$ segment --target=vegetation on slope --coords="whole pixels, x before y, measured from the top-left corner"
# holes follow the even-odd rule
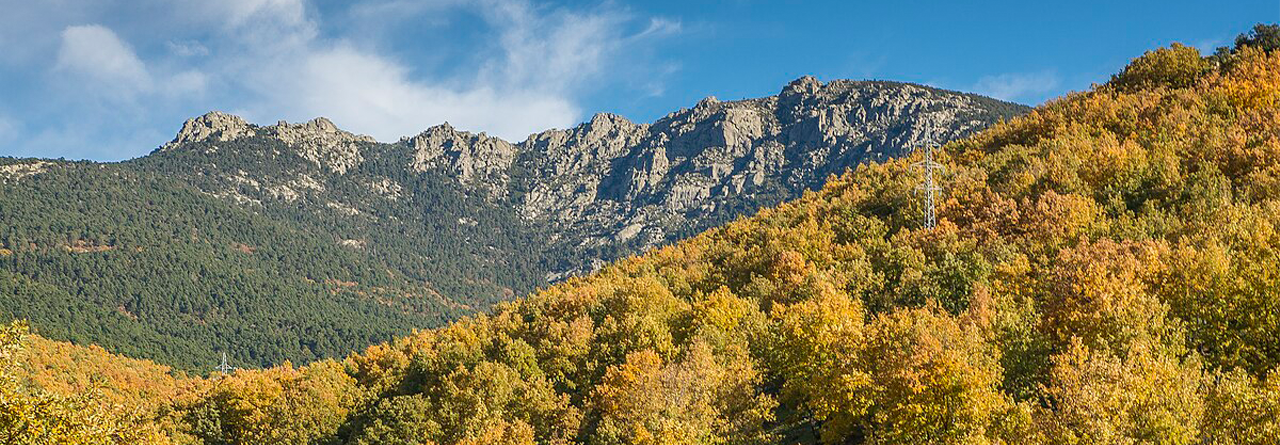
[[[607,114],[572,129],[544,131],[518,146],[440,126],[390,145],[341,131],[327,120],[262,127],[219,112],[189,120],[171,143],[142,158],[111,164],[0,158],[0,320],[25,319],[44,337],[102,346],[114,352],[206,372],[223,351],[238,366],[266,366],[336,357],[422,329],[435,327],[613,259],[687,236],[789,198],[864,159],[902,154],[908,141],[926,137],[950,140],[1029,109],[992,99],[890,82],[820,82],[809,77],[785,89],[786,95],[731,102],[707,101],[644,126]]]
[[[26,323],[15,322],[0,326],[0,442],[8,444],[96,444],[171,443],[153,415],[158,404],[169,402],[143,390],[125,399],[102,397],[91,389],[76,387],[76,395],[58,395],[65,387],[55,388],[52,392],[24,381],[24,377],[43,374],[22,369],[24,356],[23,340],[27,335]],[[115,388],[138,387],[176,389],[180,387],[169,375],[148,373],[143,371],[142,375],[161,378],[151,381],[132,381]],[[77,371],[95,371],[118,365],[127,366],[131,364],[131,360],[116,356],[100,362],[90,362],[93,368],[84,368],[77,364]],[[35,347],[40,351],[55,351],[58,349],[44,349],[51,344],[37,338]],[[92,374],[84,373],[72,378],[84,378]],[[57,378],[66,378],[61,369]]]
[[[1192,48],[1177,45],[1149,52],[1095,91],[1070,95],[967,140],[947,145],[937,158],[948,166],[936,230],[919,228],[921,209],[913,191],[920,178],[908,159],[864,166],[801,199],[578,279],[437,330],[424,331],[337,361],[236,372],[168,405],[156,425],[177,440],[204,443],[612,444],[883,443],[908,444],[1042,443],[1265,444],[1280,440],[1280,180],[1280,52],[1264,38],[1280,29],[1262,25],[1238,47],[1205,60]]]
[[[44,173],[5,185],[0,196],[0,246],[0,317],[27,319],[45,336],[84,344],[97,343],[117,353],[139,357],[157,357],[185,369],[206,369],[222,350],[238,365],[275,364],[291,359],[310,361],[341,355],[404,334],[416,327],[439,324],[467,311],[447,305],[423,282],[389,271],[362,251],[344,248],[331,237],[296,223],[249,212],[161,175],[116,164],[67,163],[47,166]]]
[[[400,146],[363,142],[359,150],[367,159],[339,176],[325,171],[276,138],[262,136],[228,141],[213,140],[184,144],[180,149],[159,152],[124,163],[123,167],[177,179],[194,189],[213,194],[236,194],[235,200],[258,200],[261,205],[240,206],[300,232],[320,235],[331,245],[346,240],[355,243],[344,249],[365,261],[423,284],[450,301],[481,310],[495,302],[510,299],[516,290],[527,292],[546,282],[538,266],[544,248],[526,241],[538,235],[521,220],[515,209],[500,206],[442,174],[422,174],[401,164],[412,157]],[[308,183],[291,183],[294,192],[273,189],[264,185],[287,178],[307,178]],[[439,319],[454,320],[461,311],[443,311]],[[385,191],[369,184],[389,184]]]

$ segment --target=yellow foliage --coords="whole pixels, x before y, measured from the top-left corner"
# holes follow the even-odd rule
[[[288,364],[267,370],[237,371],[233,376],[218,380],[205,400],[205,408],[215,412],[215,419],[201,419],[197,426],[208,424],[217,426],[210,430],[197,429],[192,433],[208,441],[250,444],[312,443],[334,436],[352,408],[362,396],[353,379],[335,361],[322,361],[303,368],[295,368]]]
[[[1201,443],[1208,445],[1247,444],[1267,445],[1280,443],[1280,367],[1268,373],[1265,379],[1256,379],[1239,369],[1217,373],[1208,384],[1209,390],[1206,401]]]
[[[1179,445],[1197,443],[1204,408],[1203,396],[1199,393],[1201,377],[1200,363],[1193,358],[1181,360],[1167,352],[1146,344],[1131,344],[1121,357],[1105,350],[1090,349],[1079,341],[1073,341],[1066,351],[1054,357],[1047,393],[1051,408],[1041,410],[1037,419],[1051,444],[1136,444],[1141,443]]]
[[[860,361],[871,381],[866,396],[869,401],[869,414],[865,427],[871,443],[918,444],[979,444],[992,442],[995,431],[989,431],[991,420],[1009,409],[1010,402],[998,390],[1001,373],[997,352],[984,341],[979,326],[966,323],[932,309],[914,309],[878,317],[872,325],[868,343]],[[841,435],[830,436],[831,442]]]
[[[733,444],[764,443],[770,438],[766,432],[759,429],[763,421],[771,417],[775,402],[768,396],[755,394],[758,375],[745,355],[739,354],[717,358],[706,343],[693,343],[678,362],[666,363],[652,349],[629,353],[624,364],[610,369],[593,393],[594,408],[601,419],[597,430],[601,443],[634,444]]]
[[[1236,106],[1246,110],[1261,109],[1274,109],[1280,101],[1280,70],[1275,69],[1280,60],[1280,52],[1269,53],[1255,47],[1246,47],[1241,50],[1237,60],[1224,75],[1218,78],[1212,88],[1225,96]]]
[[[0,443],[22,445],[63,444],[67,445],[128,444],[142,443],[153,444],[167,444],[170,440],[144,411],[103,402],[94,390],[87,390],[76,396],[60,396],[21,384],[16,374],[24,351],[23,344],[27,329],[24,323],[15,322],[0,327]]]
[[[1080,338],[1087,347],[1103,350],[1123,351],[1131,342],[1172,340],[1165,319],[1167,308],[1150,289],[1165,270],[1162,260],[1168,248],[1155,242],[1130,242],[1118,243],[1105,239],[1094,243],[1085,242],[1073,248],[1063,249],[1047,272],[1044,302],[1044,328],[1061,345],[1069,344],[1073,338]]]
[[[1166,86],[1174,88],[1184,88],[1192,85],[1208,68],[1208,62],[1202,58],[1196,48],[1175,43],[1171,47],[1153,50],[1134,60],[1119,74],[1112,80],[1112,84],[1122,89],[1131,91]]]
[[[1193,48],[1176,45],[1144,54],[1105,86],[1052,101],[1030,113],[943,148],[936,158],[948,166],[937,228],[923,229],[910,158],[861,166],[802,198],[670,246],[622,261],[440,329],[422,331],[338,361],[246,371],[213,382],[178,375],[148,362],[127,362],[98,350],[40,341],[23,378],[6,365],[2,407],[20,423],[0,423],[0,431],[27,437],[107,432],[119,440],[162,431],[214,443],[605,444],[684,443],[1103,444],[1277,443],[1280,370],[1280,85],[1280,54],[1245,47],[1211,70]],[[91,400],[51,396],[34,386],[70,393],[98,385],[105,395]],[[0,358],[12,363],[16,329],[0,330]]]

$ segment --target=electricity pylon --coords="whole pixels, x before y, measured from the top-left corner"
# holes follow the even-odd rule
[[[221,363],[215,369],[221,372],[221,376],[225,376],[229,375],[233,371],[237,369],[229,365],[227,361],[227,357],[225,352],[222,352]]]
[[[927,229],[932,229],[936,227],[935,196],[937,192],[943,189],[936,184],[934,177],[935,170],[944,171],[946,170],[945,166],[933,160],[933,145],[927,145],[925,151],[925,160],[912,164],[912,168],[919,168],[923,170],[924,174],[924,183],[917,186],[916,190],[923,193],[925,197],[924,208],[924,216],[923,227]]]

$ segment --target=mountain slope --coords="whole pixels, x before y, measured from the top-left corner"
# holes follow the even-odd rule
[[[490,313],[370,348],[345,360],[236,372],[202,395],[160,411],[176,436],[204,443],[691,443],[967,444],[982,443],[1273,443],[1280,435],[1280,274],[1280,45],[1255,46],[1246,41],[1232,51],[1205,59],[1190,47],[1175,45],[1140,56],[1108,84],[1046,104],[1030,114],[942,148],[936,159],[947,166],[937,228],[922,228],[914,158],[862,166],[800,199],[497,307]],[[1280,37],[1280,26],[1259,28]]]
[[[692,108],[675,112],[651,124],[636,124],[616,115],[600,114],[573,129],[541,132],[518,143],[455,129],[446,123],[387,146],[341,130],[322,117],[307,123],[260,126],[217,112],[189,120],[174,141],[135,163],[190,180],[204,191],[271,210],[310,210],[327,225],[335,220],[366,218],[349,229],[363,236],[380,229],[406,230],[400,215],[363,215],[360,211],[418,213],[431,204],[396,199],[401,196],[462,194],[486,199],[490,205],[470,201],[467,206],[516,215],[486,215],[501,220],[495,230],[528,232],[517,238],[539,245],[550,242],[539,265],[548,273],[532,283],[543,283],[592,269],[605,262],[690,235],[820,186],[828,178],[864,161],[899,156],[922,144],[946,142],[1026,111],[1026,107],[977,96],[900,83],[872,81],[836,81],[825,84],[807,76],[790,83],[778,96],[729,102],[708,98]],[[448,230],[451,225],[485,223],[464,213],[457,218],[424,216],[419,223],[445,222],[432,230]],[[457,190],[421,189],[423,177],[456,185]],[[470,295],[493,295],[494,289],[470,288]],[[467,236],[460,241],[465,249],[482,243]],[[516,290],[531,290],[529,283]]]
[[[899,156],[920,143],[951,140],[1026,110],[1020,106],[975,96],[892,82],[822,82],[803,77],[774,97],[728,102],[709,99],[650,124],[634,124],[614,115],[599,115],[574,129],[546,131],[517,144],[441,125],[389,145],[347,132],[323,118],[300,124],[255,125],[217,111],[187,121],[175,139],[144,158],[110,164],[4,159],[0,188],[0,219],[6,226],[0,269],[0,316],[30,319],[36,330],[52,338],[99,344],[111,350],[190,369],[204,369],[226,351],[236,365],[266,365],[328,357],[457,318],[612,260],[684,237],[820,186],[830,176],[866,160]]]
[[[380,267],[375,259],[335,244],[331,238],[257,215],[201,193],[171,179],[114,165],[71,163],[45,166],[42,173],[5,185],[0,213],[7,224],[2,236],[7,246],[0,259],[0,314],[31,318],[43,333],[54,338],[107,345],[112,351],[143,357],[165,357],[168,362],[192,368],[206,363],[215,351],[234,349],[245,363],[273,363],[288,360],[314,360],[380,341],[429,323],[439,323],[466,311],[447,304],[428,288]]]

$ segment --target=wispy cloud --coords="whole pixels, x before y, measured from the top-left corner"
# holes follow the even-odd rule
[[[202,91],[205,85],[205,75],[195,71],[185,71],[162,76],[154,76],[132,48],[110,29],[100,25],[81,25],[66,27],[61,34],[62,40],[54,68],[56,72],[70,76],[71,85],[64,86],[65,90],[73,91],[80,96],[105,98],[112,101],[133,102],[143,95],[159,94],[168,96],[185,95]]]
[[[1030,101],[1038,101],[1045,95],[1056,91],[1061,83],[1060,77],[1054,71],[1044,71],[1029,73],[1006,73],[981,77],[969,90],[976,93],[1004,100],[1026,103]]]
[[[19,131],[19,123],[8,116],[0,115],[0,144],[8,143],[15,139],[18,131]]]
[[[308,53],[302,59],[300,68],[288,72],[295,81],[277,84],[269,91],[263,91],[265,100],[257,105],[254,114],[264,114],[263,109],[291,108],[280,112],[326,115],[344,127],[370,134],[381,140],[389,140],[416,133],[426,127],[446,120],[465,128],[484,130],[509,138],[522,138],[534,130],[572,122],[578,118],[578,110],[568,99],[542,92],[500,91],[488,85],[453,88],[412,80],[406,68],[390,60],[358,51],[350,47],[340,46]]]
[[[671,22],[653,21],[637,32],[623,32],[634,18],[624,11],[609,9],[585,12],[543,11],[524,1],[505,0],[455,4],[451,7],[473,9],[497,32],[498,52],[462,79],[418,77],[401,61],[355,45],[344,39],[328,39],[310,34],[317,24],[293,21],[297,16],[292,9],[282,9],[282,22],[295,25],[276,41],[293,41],[293,45],[277,47],[266,60],[256,62],[240,77],[259,93],[259,101],[248,106],[254,118],[267,119],[283,116],[327,115],[340,125],[389,141],[446,120],[462,128],[485,131],[510,139],[520,139],[540,129],[571,126],[583,117],[574,99],[582,87],[601,74],[626,47],[672,34],[679,28]],[[403,12],[403,6],[384,10]]]
[[[325,38],[310,33],[318,24],[306,21],[293,22],[298,16],[293,9],[281,9],[283,23],[294,23],[277,41],[293,41],[293,45],[277,47],[267,59],[254,64],[242,76],[248,88],[258,91],[260,100],[248,106],[254,118],[267,119],[290,116],[326,115],[345,127],[389,141],[446,120],[461,128],[484,131],[517,141],[540,129],[571,126],[583,118],[575,99],[632,47],[677,33],[678,23],[652,17],[643,27],[632,26],[638,18],[624,10],[605,8],[583,11],[547,10],[522,0],[489,0],[476,2],[442,2],[412,5],[395,2],[362,11],[367,16],[380,12],[439,14],[456,7],[479,15],[496,33],[496,46],[490,57],[457,79],[415,75],[413,69],[401,61],[340,38]]]
[[[680,33],[679,21],[640,15],[612,3],[570,9],[535,4],[527,0],[394,0],[366,2],[345,9],[321,8],[309,0],[232,0],[213,2],[198,0],[62,0],[75,14],[61,15],[40,2],[18,8],[16,15],[47,19],[42,26],[25,26],[12,17],[0,19],[0,42],[10,42],[19,29],[58,29],[58,34],[31,37],[57,56],[41,61],[39,50],[10,55],[8,61],[28,71],[42,64],[57,76],[32,77],[53,98],[42,112],[53,119],[79,122],[78,128],[47,124],[42,128],[14,127],[31,133],[19,138],[29,146],[4,150],[15,154],[59,149],[48,144],[111,146],[119,155],[89,155],[114,160],[150,151],[150,146],[129,147],[140,135],[173,132],[187,114],[216,108],[241,113],[251,121],[302,120],[325,115],[344,128],[391,141],[446,120],[459,127],[516,139],[546,128],[572,126],[584,118],[578,101],[595,89],[632,82],[615,78],[634,76],[657,89],[668,64],[652,63],[652,58],[636,57],[645,47]],[[476,36],[429,36],[438,40],[405,42],[392,33],[365,35],[365,31],[401,22],[406,27],[476,19],[489,32]],[[397,46],[454,48],[440,53],[467,55],[465,60],[406,58],[414,54],[394,51]],[[0,101],[0,112],[13,113],[35,105]],[[113,106],[86,106],[86,100],[104,100]],[[146,23],[131,19],[147,15]]]
[[[69,26],[62,33],[62,44],[57,56],[56,70],[69,72],[81,78],[98,84],[97,86],[113,91],[129,93],[151,89],[152,80],[143,63],[129,46],[122,41],[114,32],[105,27],[97,25]]]
[[[199,42],[191,39],[186,41],[170,41],[166,42],[166,46],[172,54],[181,57],[194,57],[205,56],[209,54],[208,48]]]

